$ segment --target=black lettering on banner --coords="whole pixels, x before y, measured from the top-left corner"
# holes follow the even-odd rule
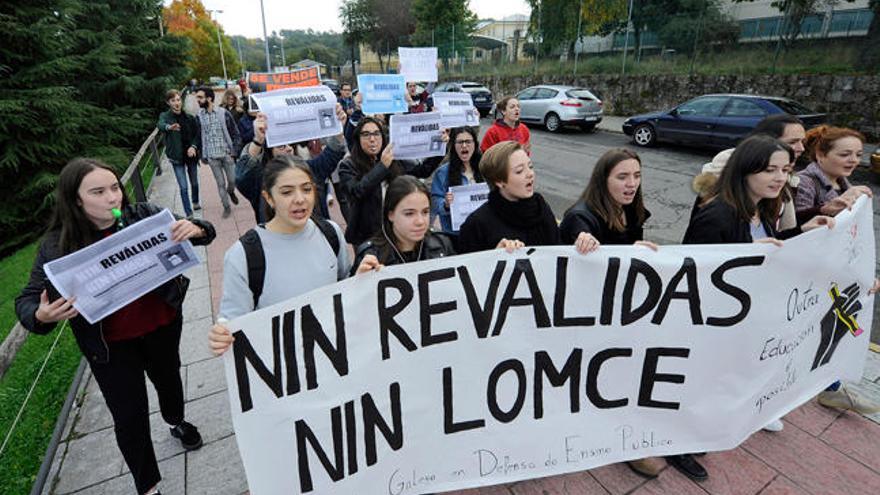
[[[378,301],[378,312],[382,353],[382,360],[390,359],[389,338],[389,333],[393,334],[399,343],[410,352],[415,351],[417,346],[403,328],[393,318],[407,307],[413,298],[413,288],[404,278],[390,278],[381,280],[377,283]],[[391,288],[396,289],[401,297],[399,301],[391,307],[387,306],[387,291]]]
[[[553,326],[558,327],[581,326],[591,326],[595,325],[595,317],[590,316],[570,317],[565,317],[565,301],[567,289],[567,273],[568,257],[557,257],[556,282],[556,289],[554,297],[554,307]]]
[[[114,265],[167,241],[168,239],[164,232],[157,233],[157,235],[141,241],[133,245],[123,247],[121,251],[111,254],[106,258],[99,261],[99,264],[106,269],[110,268]]]
[[[240,330],[234,332],[233,353],[241,412],[246,412],[253,408],[247,365],[248,361],[259,377],[272,391],[278,398],[283,396],[281,365],[280,334],[278,316],[272,318],[273,364],[273,372],[269,370],[251,344],[246,334]]]
[[[481,339],[487,337],[493,316],[496,298],[502,275],[506,266],[506,261],[498,261],[490,281],[486,294],[485,304],[481,305],[477,296],[476,291],[466,266],[459,266],[457,270],[461,281],[477,335]]]
[[[621,325],[627,325],[633,323],[647,314],[655,307],[660,297],[662,289],[662,282],[657,272],[648,264],[636,258],[632,258],[624,288],[621,312]],[[632,310],[633,296],[637,278],[640,274],[648,284],[648,293],[640,306]]]
[[[532,306],[535,321],[537,328],[547,328],[551,326],[549,315],[545,306],[544,301],[531,264],[529,259],[517,259],[507,287],[499,305],[498,317],[493,328],[492,336],[500,335],[510,307],[515,306]],[[520,280],[525,275],[530,297],[517,298],[515,296]]]
[[[456,332],[452,331],[435,335],[431,333],[431,316],[457,310],[457,305],[456,301],[449,301],[432,304],[430,302],[429,283],[436,281],[443,280],[455,277],[455,269],[450,267],[419,274],[418,279],[421,338],[421,347],[427,347],[436,344],[458,340],[458,336]]]
[[[295,422],[295,429],[297,448],[297,456],[300,485],[300,492],[305,493],[313,491],[313,484],[308,455],[308,445],[317,456],[324,469],[333,481],[340,481],[344,475],[343,430],[341,408],[337,406],[331,409],[331,429],[333,440],[333,446],[334,462],[331,461],[312,430],[304,420],[300,419]]]
[[[697,276],[697,269],[694,260],[689,257],[685,257],[681,267],[670,281],[660,301],[651,321],[654,324],[661,324],[666,314],[672,299],[686,299],[689,303],[692,325],[703,325],[703,320],[700,307],[700,297],[698,289]],[[683,292],[676,290],[681,281],[686,276],[687,278],[687,290]]]
[[[306,374],[307,389],[311,390],[318,387],[315,357],[315,344],[322,349],[324,355],[328,358],[340,377],[348,375],[348,365],[344,318],[343,314],[341,294],[334,294],[333,299],[336,330],[336,342],[335,346],[331,343],[309,304],[301,308],[301,329],[303,341],[304,362]]]
[[[652,398],[653,390],[655,383],[660,382],[664,382],[682,384],[685,382],[685,376],[680,374],[669,374],[657,373],[657,365],[660,357],[668,357],[689,358],[690,349],[684,348],[660,348],[650,348],[646,349],[646,354],[640,383],[638,405],[644,407],[678,410],[680,407],[680,402],[675,402],[657,401]]]
[[[615,294],[620,265],[620,258],[614,257],[610,257],[608,263],[606,274],[601,303],[600,320],[600,325],[610,325],[612,321]]]
[[[526,374],[524,366],[521,361],[514,359],[509,359],[500,363],[494,368],[490,374],[487,386],[487,402],[490,412],[495,419],[503,423],[508,423],[517,417],[523,406],[525,401],[526,389]],[[516,397],[510,409],[506,412],[502,410],[498,404],[498,383],[502,375],[509,371],[513,371],[516,377],[518,389]]]
[[[364,437],[367,467],[377,463],[376,429],[379,429],[391,449],[396,451],[403,447],[403,428],[401,410],[400,387],[399,383],[395,382],[389,386],[389,391],[393,429],[389,427],[387,422],[380,413],[371,395],[365,393],[361,399],[361,407],[363,411]]]
[[[570,354],[562,370],[558,370],[546,351],[535,351],[534,390],[534,419],[541,419],[543,415],[543,379],[545,376],[553,387],[560,387],[569,381],[570,409],[571,413],[577,413],[580,409],[579,393],[580,389],[581,364],[583,352],[581,348],[575,348]]]
[[[283,314],[283,319],[282,332],[284,344],[283,352],[285,357],[287,386],[286,391],[286,395],[292,395],[300,392],[301,388],[297,364],[295,338],[295,311],[291,310]],[[272,319],[273,328],[279,321],[277,316]]]
[[[485,419],[479,419],[456,422],[454,418],[454,399],[452,373],[452,367],[445,367],[442,372],[443,382],[443,400],[444,422],[444,434],[451,434],[478,428],[485,427]]]
[[[751,305],[750,295],[743,290],[724,281],[724,274],[729,270],[736,268],[751,266],[761,266],[766,256],[751,256],[749,257],[742,257],[729,260],[720,265],[711,275],[712,284],[722,292],[736,299],[741,304],[741,310],[735,315],[728,317],[709,317],[705,320],[707,325],[725,327],[735,325],[745,319],[749,312]]]
[[[600,351],[592,357],[588,366],[586,385],[586,395],[592,404],[601,409],[607,409],[627,406],[628,402],[628,398],[613,400],[609,400],[603,397],[599,391],[598,386],[598,376],[602,366],[607,360],[618,357],[631,357],[633,353],[632,349],[628,348],[611,348]]]
[[[358,469],[357,440],[357,429],[355,409],[355,401],[348,401],[344,404],[345,418],[345,426],[346,448],[348,463],[348,474],[351,475],[357,473]]]

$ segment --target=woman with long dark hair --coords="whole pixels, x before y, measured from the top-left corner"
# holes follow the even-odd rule
[[[349,214],[347,219],[346,240],[354,245],[358,245],[370,238],[382,225],[382,214],[383,192],[394,178],[403,175],[410,175],[422,178],[429,177],[443,157],[434,157],[419,161],[394,160],[393,146],[389,144],[385,125],[374,117],[363,117],[354,130],[353,146],[349,154],[339,162],[340,192],[348,203]]]
[[[154,385],[158,395],[161,414],[173,437],[178,438],[186,450],[201,448],[202,440],[195,426],[185,421],[183,388],[180,376],[179,344],[182,326],[181,308],[189,281],[183,276],[176,277],[94,324],[79,315],[73,305],[75,296],[68,300],[60,296],[43,271],[46,263],[79,250],[115,233],[126,226],[160,212],[160,207],[147,203],[130,204],[117,174],[112,168],[95,159],[77,158],[68,163],[59,175],[52,218],[41,244],[27,285],[16,299],[16,313],[23,326],[34,333],[45,334],[53,330],[59,321],[68,320],[80,349],[87,360],[112,416],[117,443],[133,478],[139,495],[158,493],[157,485],[161,477],[152,443],[145,373]],[[215,238],[215,231],[210,223],[194,219],[176,221],[171,228],[172,241],[179,242],[189,239],[195,244],[208,244]],[[123,214],[117,219],[113,212],[116,208]]]
[[[453,229],[450,208],[454,197],[449,188],[462,185],[485,182],[479,170],[479,165],[482,155],[477,146],[477,133],[475,129],[470,127],[459,127],[451,130],[449,139],[450,147],[447,160],[435,172],[431,182],[432,216],[439,217],[441,227],[444,233],[458,233]]]
[[[234,340],[224,322],[261,308],[289,299],[342,279],[348,275],[350,263],[341,228],[333,222],[316,217],[314,211],[318,195],[313,173],[305,160],[292,156],[280,156],[268,161],[264,169],[262,195],[268,205],[268,223],[255,227],[229,248],[224,257],[223,290],[218,321],[209,332],[209,344],[216,355],[224,353]],[[254,261],[262,257],[262,271],[256,270]]]
[[[500,247],[513,248],[542,245],[555,245],[560,243],[560,234],[553,211],[542,196],[534,190],[536,175],[530,158],[520,143],[513,141],[506,141],[497,144],[485,152],[478,167],[490,188],[489,199],[466,219],[459,232],[459,249],[463,254]]]

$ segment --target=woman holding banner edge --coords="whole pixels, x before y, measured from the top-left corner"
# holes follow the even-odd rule
[[[33,266],[28,284],[16,299],[16,313],[23,326],[33,333],[48,334],[61,320],[68,320],[80,349],[87,360],[113,418],[116,441],[132,476],[139,494],[159,494],[157,486],[161,477],[152,443],[145,373],[156,387],[162,417],[168,425],[172,436],[179,439],[186,451],[201,448],[202,440],[196,427],[185,421],[183,388],[180,373],[179,343],[182,329],[181,308],[189,280],[182,276],[176,277],[132,302],[95,324],[90,324],[71,306],[75,299],[66,300],[59,296],[44,272],[44,264],[83,248],[131,224],[160,212],[158,207],[148,203],[129,204],[117,174],[112,168],[95,159],[77,158],[68,163],[59,174],[54,212]],[[210,244],[216,233],[209,222],[194,220],[176,220],[171,229],[173,241],[180,242],[189,239],[200,245]],[[113,213],[114,208],[123,212],[118,219]]]

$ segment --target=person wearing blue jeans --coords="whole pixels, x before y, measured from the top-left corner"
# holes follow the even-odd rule
[[[166,93],[166,99],[169,109],[160,115],[157,127],[163,133],[167,156],[172,165],[179,187],[184,210],[187,217],[193,216],[193,209],[199,210],[199,199],[197,169],[198,161],[198,151],[201,146],[201,139],[197,119],[182,110],[182,100],[178,90],[172,89]],[[187,176],[192,186],[192,205],[188,191]]]

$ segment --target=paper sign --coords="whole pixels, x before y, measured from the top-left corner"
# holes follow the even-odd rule
[[[405,99],[406,86],[403,76],[398,74],[381,75],[367,74],[358,76],[358,85],[359,91],[362,96],[362,111],[366,114],[404,113],[409,109]]]
[[[116,233],[82,249],[45,264],[44,271],[53,285],[65,299],[76,297],[74,306],[87,321],[93,324],[199,263],[198,259],[189,241],[178,243],[171,240],[171,227],[175,221],[174,216],[166,209],[161,212],[128,226]]]
[[[257,93],[274,90],[295,87],[301,87],[316,86],[321,84],[320,72],[318,67],[310,67],[286,72],[271,73],[259,72],[247,72],[247,82],[250,89],[253,93]]]
[[[450,187],[450,191],[453,195],[453,201],[450,206],[450,210],[453,230],[458,231],[468,216],[488,200],[489,192],[489,188],[488,183],[477,183]]]
[[[456,127],[469,126],[479,126],[479,112],[473,105],[472,97],[468,93],[460,92],[436,92],[431,95],[434,103],[434,110],[441,112],[443,127],[451,129]]]
[[[399,47],[398,49],[400,74],[404,76],[407,82],[438,82],[437,57],[437,47],[421,48],[415,48]]]
[[[446,144],[443,140],[443,128],[440,121],[441,115],[437,112],[420,113],[401,115],[392,115],[390,121],[390,141],[394,146],[393,150],[395,159],[413,159],[437,156],[442,156],[446,154]]]
[[[331,89],[325,86],[312,86],[314,87],[291,88],[255,94],[251,97],[261,112],[267,115],[266,145],[271,147],[341,134],[342,127],[335,113],[337,101]]]

